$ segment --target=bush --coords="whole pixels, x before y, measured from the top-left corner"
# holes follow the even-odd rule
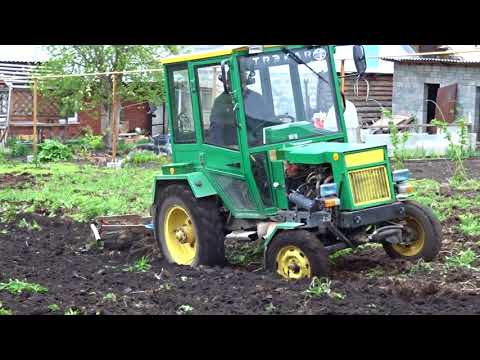
[[[6,145],[10,150],[10,155],[15,158],[16,157],[24,157],[30,154],[32,152],[31,151],[30,147],[26,144],[19,141],[15,139],[11,139],[7,141]]]
[[[39,145],[39,151],[36,159],[40,162],[47,162],[66,161],[71,159],[73,154],[69,147],[55,140],[46,140],[45,142]]]

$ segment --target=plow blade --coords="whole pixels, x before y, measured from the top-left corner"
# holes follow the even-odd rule
[[[104,236],[116,233],[140,230],[153,231],[152,217],[144,217],[137,215],[120,215],[118,216],[109,216],[99,217],[95,219],[95,222],[90,225],[91,229],[96,241],[101,241]]]

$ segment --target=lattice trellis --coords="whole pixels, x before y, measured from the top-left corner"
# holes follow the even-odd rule
[[[33,96],[31,90],[15,89],[12,94],[12,115],[17,116],[32,116],[33,102]],[[60,118],[58,106],[50,101],[43,99],[39,95],[38,100],[38,116],[47,117]]]

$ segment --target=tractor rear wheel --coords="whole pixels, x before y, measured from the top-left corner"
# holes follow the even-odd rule
[[[392,258],[399,258],[407,260],[413,260],[422,259],[426,261],[432,261],[440,251],[442,239],[442,231],[440,222],[431,209],[425,207],[414,201],[405,201],[404,204],[406,211],[406,215],[403,223],[407,229],[408,243],[402,244],[398,244],[382,243],[387,254]]]
[[[266,268],[289,280],[296,280],[304,278],[310,278],[314,276],[322,277],[327,276],[329,270],[328,255],[323,245],[316,235],[305,230],[288,230],[278,233],[272,240],[267,250],[266,259]]]
[[[195,198],[187,186],[179,184],[173,184],[163,189],[158,199],[155,223],[155,234],[164,255],[169,262],[181,265],[189,265],[193,266],[202,265],[212,266],[223,265],[225,261],[224,232],[224,222],[219,210],[216,198],[211,197],[205,198]]]

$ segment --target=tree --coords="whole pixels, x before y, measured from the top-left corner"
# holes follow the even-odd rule
[[[159,61],[161,57],[179,53],[183,48],[173,45],[150,45],[146,46],[138,45],[64,45],[60,46],[47,46],[46,50],[50,53],[50,60],[43,64],[41,71],[50,74],[59,74],[63,75],[89,73],[153,69],[160,69],[161,65]],[[42,96],[58,104],[61,116],[80,111],[91,111],[95,109],[100,109],[101,126],[102,132],[110,133],[110,122],[112,107],[112,75],[100,75],[96,76],[69,77],[43,80],[39,82],[39,90]],[[160,103],[164,98],[163,79],[162,71],[138,74],[116,75],[117,106],[115,110],[117,122],[120,120],[121,101]]]

